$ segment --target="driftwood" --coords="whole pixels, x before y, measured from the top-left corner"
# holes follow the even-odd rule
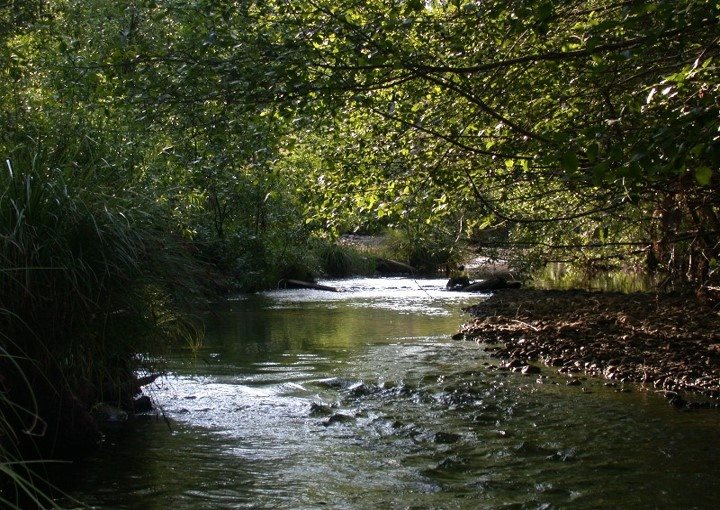
[[[337,288],[305,281],[296,280],[292,279],[283,279],[278,282],[278,288],[287,289],[306,289],[326,291],[333,292],[340,292]]]
[[[413,274],[417,272],[416,268],[404,263],[388,259],[376,258],[375,261],[375,268],[378,273],[385,274]]]
[[[495,277],[473,283],[458,290],[465,292],[484,292],[510,288],[521,288],[521,282],[507,279],[502,277]]]

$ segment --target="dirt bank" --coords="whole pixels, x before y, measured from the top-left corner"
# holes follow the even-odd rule
[[[500,290],[487,300],[465,309],[475,317],[462,327],[457,337],[477,341],[482,344],[495,356],[503,360],[502,368],[531,373],[536,370],[529,362],[538,360],[568,375],[570,384],[578,384],[577,375],[584,374],[603,377],[611,381],[641,383],[645,388],[663,392],[672,404],[681,407],[720,407],[720,314],[701,304],[691,296],[609,293],[577,291],[517,290]]]

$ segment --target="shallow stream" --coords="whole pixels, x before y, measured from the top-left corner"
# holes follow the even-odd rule
[[[340,293],[300,290],[276,291],[254,296],[241,296],[217,306],[208,320],[205,344],[196,359],[181,357],[170,361],[171,376],[153,387],[152,394],[171,423],[171,431],[162,418],[144,419],[110,432],[99,454],[65,470],[64,486],[78,500],[98,508],[187,509],[276,508],[386,509],[567,508],[719,508],[720,494],[720,414],[716,411],[677,411],[661,398],[637,388],[609,388],[594,379],[572,387],[552,369],[543,368],[542,378],[489,369],[495,363],[477,344],[449,339],[465,319],[460,307],[476,302],[481,297],[443,291],[444,281],[389,278],[322,282],[342,288]]]

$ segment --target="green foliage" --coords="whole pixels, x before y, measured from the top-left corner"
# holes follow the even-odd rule
[[[462,260],[462,254],[452,238],[439,232],[420,231],[410,229],[406,230],[390,230],[386,231],[384,239],[385,250],[388,258],[406,262],[411,266],[417,269],[421,274],[432,275],[448,268],[457,266]]]
[[[134,371],[140,368],[149,353],[165,352],[170,345],[196,332],[192,311],[201,297],[197,265],[189,257],[186,243],[172,233],[166,214],[129,190],[111,190],[100,176],[47,168],[38,154],[30,161],[19,150],[0,175],[0,327],[0,349],[7,355],[0,359],[3,390],[2,414],[19,439],[17,448],[22,456],[34,451],[68,456],[90,447],[97,431],[87,412],[94,403],[102,401],[128,406],[135,391]],[[20,430],[33,430],[21,435]]]
[[[422,218],[452,217],[464,212],[463,230],[466,234],[482,227],[512,226],[512,238],[536,260],[653,255],[670,278],[701,284],[711,277],[707,262],[718,257],[718,134],[719,123],[717,50],[718,4],[712,1],[616,4],[612,2],[517,2],[431,2],[422,7],[404,2],[379,3],[321,2],[307,10],[318,65],[348,97],[347,107],[334,115],[341,123],[331,135],[330,152],[320,175],[341,198],[332,202],[336,212],[344,199],[349,221],[357,211],[376,214],[381,223],[397,212],[401,222],[412,225],[412,212],[425,207]],[[384,191],[394,188],[422,198],[416,204]],[[447,210],[426,207],[431,199],[449,197]],[[417,192],[427,186],[430,198]],[[594,233],[608,232],[601,240]]]
[[[133,368],[132,355],[187,333],[186,312],[200,292],[195,283],[199,271],[217,287],[232,288],[216,275],[219,268],[239,289],[273,288],[280,278],[303,278],[352,272],[363,259],[331,247],[345,233],[391,234],[393,256],[429,271],[458,260],[460,245],[473,238],[487,251],[514,249],[528,269],[556,261],[587,267],[642,265],[677,282],[703,286],[718,278],[720,227],[718,25],[718,3],[710,0],[666,2],[556,1],[367,1],[263,2],[144,0],[129,2],[67,0],[14,2],[0,8],[0,120],[0,151],[4,164],[0,202],[0,305],[4,331],[23,341],[22,354],[53,363],[73,384],[121,377]]]
[[[39,502],[45,499],[32,482],[26,471],[26,466],[23,462],[17,448],[17,432],[14,426],[15,416],[22,414],[34,415],[33,410],[14,405],[12,401],[3,390],[0,394],[0,503],[9,508],[20,509],[21,494],[28,496],[40,507],[45,506]],[[14,369],[9,371],[12,377],[20,377],[28,386],[29,384],[21,370],[6,351],[0,349],[0,360]]]
[[[656,283],[646,274],[634,268],[617,264],[613,266],[604,265],[600,267],[589,264],[583,267],[576,264],[572,265],[561,263],[549,263],[541,269],[530,274],[530,285],[535,288],[550,289],[576,289],[580,288],[595,291],[623,292],[628,293],[650,291]]]
[[[149,287],[163,287],[169,291],[182,288],[182,292],[173,292],[174,297],[181,298],[192,289],[192,280],[177,280],[188,276],[177,272],[187,265],[181,244],[172,240],[161,211],[151,211],[147,204],[142,208],[135,204],[137,197],[127,190],[122,197],[110,192],[97,180],[66,176],[62,171],[25,170],[8,159],[6,171],[1,174],[0,221],[2,264],[0,304],[9,311],[7,332],[27,324],[41,337],[69,339],[78,332],[69,330],[66,325],[49,322],[50,317],[70,317],[78,329],[96,330],[97,324],[85,324],[86,321],[125,322],[117,312],[129,313],[128,306],[137,315],[127,322],[127,327],[137,327],[139,317],[149,318],[152,310],[141,310],[148,305],[136,303]]]
[[[321,242],[318,249],[323,273],[328,276],[334,278],[341,278],[355,276],[366,276],[373,275],[375,271],[375,264],[371,253],[358,247]]]

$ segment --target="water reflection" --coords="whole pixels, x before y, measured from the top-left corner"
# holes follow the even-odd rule
[[[345,292],[279,291],[219,305],[207,327],[208,345],[196,362],[178,359],[173,364],[174,376],[157,385],[154,396],[172,422],[172,433],[159,418],[113,433],[103,452],[74,471],[76,497],[103,508],[714,508],[720,473],[717,450],[707,446],[720,444],[720,419],[715,412],[679,413],[654,396],[642,392],[620,393],[589,380],[581,388],[564,386],[564,380],[548,370],[544,380],[487,369],[491,361],[474,343],[454,342],[448,338],[461,322],[460,305],[471,296],[443,293],[442,284],[397,280],[334,282]],[[427,315],[413,312],[417,307],[430,309]]]

